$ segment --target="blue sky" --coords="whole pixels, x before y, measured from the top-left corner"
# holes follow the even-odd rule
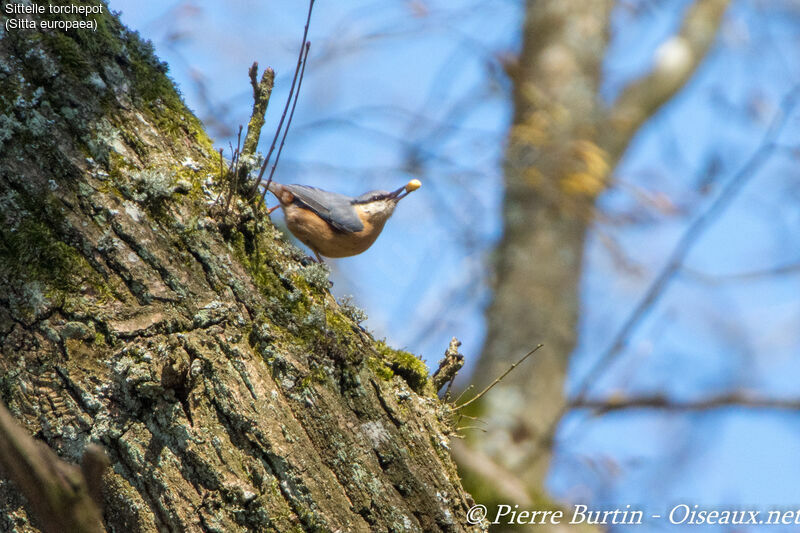
[[[317,1],[310,31],[312,50],[300,102],[276,178],[353,194],[376,188],[394,188],[419,175],[424,186],[403,202],[376,245],[359,257],[330,261],[335,295],[352,294],[369,315],[368,327],[394,345],[409,348],[434,365],[454,334],[464,342],[463,352],[474,361],[485,333],[482,310],[488,301],[486,264],[500,232],[501,173],[499,163],[510,114],[507,81],[499,73],[499,59],[517,47],[522,6],[518,0]],[[787,0],[733,2],[713,51],[686,88],[642,129],[616,171],[620,183],[600,200],[608,216],[638,215],[637,224],[598,224],[587,243],[579,346],[574,355],[568,388],[572,390],[644,293],[689,222],[709,204],[755,150],[784,93],[800,81],[800,64],[796,59],[800,22],[797,4]],[[637,329],[619,358],[591,387],[594,394],[664,393],[678,399],[695,399],[731,391],[745,391],[765,397],[800,398],[800,307],[798,273],[733,279],[724,277],[800,261],[800,222],[797,143],[800,113],[789,118],[778,149],[695,246],[661,300]],[[732,408],[694,413],[624,412],[598,417],[573,412],[563,423],[550,486],[566,500],[602,505],[642,503],[656,511],[679,502],[764,509],[800,503],[798,413]],[[204,120],[222,148],[249,115],[251,94],[245,72],[254,59],[277,70],[277,80],[265,132],[274,131],[296,60],[306,10],[300,1],[163,2],[111,0],[111,8],[123,11],[123,22],[153,41],[189,104]],[[602,97],[611,101],[625,83],[648,70],[655,47],[675,28],[688,1],[648,2],[628,2],[644,9],[637,15],[619,7],[614,13],[612,45],[606,59]],[[635,531],[658,531],[664,524],[649,522]]]

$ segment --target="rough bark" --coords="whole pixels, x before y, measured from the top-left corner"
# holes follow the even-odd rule
[[[688,80],[713,41],[728,0],[699,0],[686,11],[681,29],[658,50],[651,73],[631,84],[611,107],[604,104],[598,94],[602,65],[609,37],[610,0],[528,0],[519,62],[510,69],[514,87],[514,115],[505,162],[504,235],[496,252],[494,300],[487,312],[489,326],[486,344],[475,375],[488,382],[538,342],[545,346],[526,366],[508,377],[488,398],[483,410],[489,413],[487,432],[476,435],[472,445],[508,470],[516,473],[534,495],[542,494],[551,452],[547,436],[565,410],[564,386],[569,356],[575,346],[579,311],[579,294],[584,245],[593,217],[595,201],[610,183],[611,172],[639,127]]]
[[[461,487],[448,451],[448,410],[434,397],[424,365],[411,354],[392,350],[360,329],[355,319],[329,295],[327,271],[284,242],[261,208],[235,197],[229,216],[212,216],[212,205],[221,187],[218,157],[197,120],[184,106],[151,50],[110,15],[97,15],[98,31],[4,32],[0,41],[0,378],[0,397],[25,429],[74,464],[92,442],[104,446],[112,463],[103,481],[104,523],[108,531],[464,531],[470,499]],[[0,531],[37,532],[37,523],[14,486],[0,477]]]

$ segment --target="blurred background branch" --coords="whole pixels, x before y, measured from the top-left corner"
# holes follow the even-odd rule
[[[663,396],[656,396],[624,398],[610,398],[605,400],[583,399],[577,399],[569,403],[570,409],[588,409],[597,415],[631,409],[656,409],[672,411],[698,411],[727,408],[794,410],[800,409],[800,399],[781,399],[761,398],[742,393],[732,393],[720,396],[696,400],[679,400]]]
[[[616,153],[621,154],[632,137],[642,124],[652,116],[661,106],[667,102],[684,86],[704,59],[715,40],[723,15],[731,1],[727,0],[697,0],[688,7],[680,29],[676,34],[664,40],[654,54],[652,71],[632,83],[625,89],[609,111],[609,121],[613,126],[618,137],[615,142],[617,148]]]
[[[99,506],[103,470],[108,466],[108,460],[100,448],[95,445],[88,448],[84,456],[82,468],[63,462],[45,443],[35,441],[14,419],[4,405],[0,404],[0,470],[11,480],[24,496],[39,526],[45,533],[62,533],[66,531],[77,533],[102,533],[106,531],[102,524]]]

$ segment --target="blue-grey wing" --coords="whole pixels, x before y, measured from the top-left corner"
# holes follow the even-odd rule
[[[303,185],[292,184],[283,186],[294,195],[296,200],[314,212],[336,229],[348,233],[358,232],[364,229],[363,225],[351,203],[352,199],[346,195],[322,190],[317,188]]]

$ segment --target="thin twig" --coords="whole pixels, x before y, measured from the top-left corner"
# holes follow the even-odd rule
[[[241,143],[242,125],[239,125],[237,140],[237,147],[234,153],[235,166],[234,167],[233,175],[230,180],[230,189],[223,216],[226,217],[228,213],[231,201],[238,188],[240,177],[240,170],[241,150],[240,152]]]
[[[449,402],[451,389],[453,385],[455,380],[455,376],[449,380],[447,387],[443,396],[444,400],[445,403]]]
[[[225,173],[224,167],[223,148],[221,148],[218,150],[220,157],[220,172],[219,177],[220,183],[224,179]],[[219,202],[221,198],[225,188],[222,182],[220,188],[218,195],[213,205],[215,209]]]
[[[544,346],[543,344],[539,344],[527,353],[521,358],[510,366],[505,372],[498,377],[478,394],[469,400],[455,407],[454,410],[459,410],[479,399],[487,393],[520,364],[537,351]]]
[[[460,414],[460,417],[469,419],[480,423],[487,424],[488,422],[481,418],[480,417],[463,414]]]
[[[456,404],[467,392],[473,388],[475,387],[472,384],[470,385],[464,389],[454,401],[453,403]]]
[[[274,174],[278,164],[293,117],[299,96],[310,49],[310,42],[306,42],[297,88],[294,95],[294,99],[289,116],[286,127],[284,130],[280,145],[276,154],[276,157],[271,169],[269,176],[262,195],[262,199],[263,199],[273,179]]]
[[[479,426],[464,426],[456,428],[456,431],[459,431],[471,429],[476,429],[485,433],[489,433],[486,429]]]
[[[294,75],[287,100],[284,109],[269,150],[253,186],[250,192],[251,195],[255,194],[270,160],[272,154],[276,146],[283,124],[285,118],[292,100],[294,90],[302,64],[305,52],[308,32],[312,12],[315,0],[310,0],[308,12],[302,42]]]

